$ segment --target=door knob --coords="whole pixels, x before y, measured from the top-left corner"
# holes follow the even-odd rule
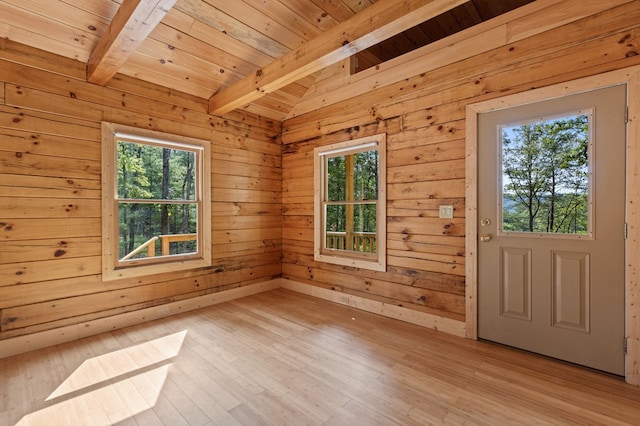
[[[483,234],[479,236],[480,242],[487,242],[491,240],[491,235],[487,234]]]

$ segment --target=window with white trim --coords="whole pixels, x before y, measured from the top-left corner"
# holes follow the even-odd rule
[[[102,122],[102,169],[103,197],[102,201],[103,279],[108,280],[211,266],[211,207],[210,150],[208,141],[168,134],[111,123]]]
[[[314,259],[318,261],[381,271],[386,270],[386,134],[380,134],[361,138],[314,149],[315,205],[314,219],[315,225],[314,250]]]

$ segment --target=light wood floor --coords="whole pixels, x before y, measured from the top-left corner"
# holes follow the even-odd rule
[[[398,424],[495,425],[517,424],[640,425],[640,389],[611,376],[491,344],[465,340],[280,289],[239,300],[11,358],[0,360],[0,425],[46,425],[119,424],[132,425],[394,425]]]

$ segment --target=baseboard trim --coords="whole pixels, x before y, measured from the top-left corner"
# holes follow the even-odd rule
[[[287,279],[280,279],[282,287],[294,291],[329,301],[349,306],[354,308],[425,327],[461,337],[465,337],[466,329],[466,324],[465,322],[442,317],[398,306],[364,298],[295,281]]]
[[[188,299],[73,325],[2,340],[0,347],[0,359],[59,344],[66,343],[102,333],[217,304],[279,288],[285,288],[293,291],[380,315],[448,333],[456,336],[465,337],[466,323],[450,319],[348,294],[282,278],[244,286],[199,297]]]
[[[279,288],[282,284],[280,279],[275,279],[270,281],[248,285],[199,297],[183,300],[122,314],[73,325],[2,340],[0,347],[0,359],[59,344],[68,342],[114,330],[201,308]]]

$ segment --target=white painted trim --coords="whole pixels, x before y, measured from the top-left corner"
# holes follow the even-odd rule
[[[281,282],[283,288],[291,290],[325,300],[348,306],[365,311],[425,327],[461,337],[465,337],[465,329],[466,325],[464,322],[438,316],[406,308],[340,292],[310,285],[287,279],[282,279]]]
[[[466,337],[477,340],[477,160],[477,118],[478,114],[592,90],[619,84],[627,84],[629,119],[627,125],[626,206],[626,219],[629,232],[629,236],[625,243],[626,270],[625,275],[625,335],[627,339],[627,354],[625,358],[625,380],[631,384],[640,385],[640,301],[640,132],[640,66],[636,66],[511,95],[470,105],[466,109],[466,258]]]
[[[110,331],[205,307],[275,289],[281,287],[281,280],[275,279],[266,282],[244,286],[203,296],[170,303],[109,317],[55,329],[7,339],[1,341],[0,350],[0,359],[51,346],[72,341]]]

